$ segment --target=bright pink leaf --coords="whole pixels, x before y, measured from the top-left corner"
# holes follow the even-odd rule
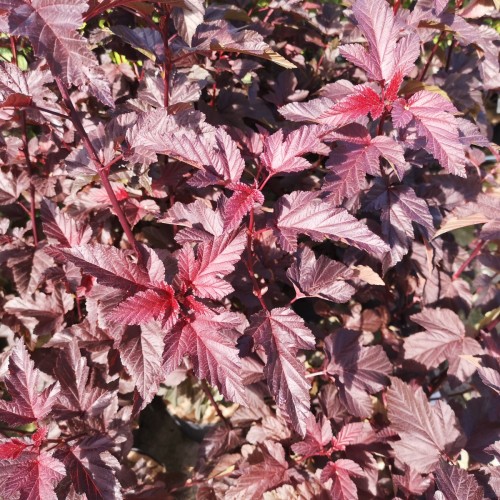
[[[439,94],[423,90],[416,93],[406,101],[402,99],[395,102],[392,109],[393,120],[396,127],[405,127],[413,117],[417,126],[417,133],[426,140],[425,149],[431,153],[440,163],[444,169],[453,174],[463,177],[465,176],[465,154],[459,138],[458,124],[456,118],[452,115],[458,111],[450,102]]]
[[[17,459],[4,462],[0,468],[0,490],[5,498],[17,498],[20,494],[20,498],[29,499],[57,500],[57,496],[54,489],[57,485],[65,476],[65,468],[61,462],[45,451],[37,452],[24,452]]]

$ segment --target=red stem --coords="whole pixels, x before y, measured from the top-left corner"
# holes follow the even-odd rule
[[[167,6],[164,10],[164,17],[161,21],[160,26],[161,35],[163,40],[164,51],[165,55],[165,60],[163,64],[164,90],[164,107],[168,109],[169,103],[169,97],[170,83],[171,59],[171,55],[169,45],[169,41],[168,30],[170,15],[170,10]]]
[[[25,156],[26,162],[28,169],[28,174],[30,178],[30,217],[32,225],[32,231],[34,239],[35,248],[38,244],[38,235],[36,225],[36,220],[35,191],[35,187],[32,181],[33,170],[33,166],[31,162],[28,145],[27,128],[26,119],[26,115],[25,111],[21,111],[21,121],[22,127],[21,129],[23,145],[23,151]]]
[[[17,49],[16,40],[14,36],[10,36],[10,42],[12,54],[12,62],[17,65]]]
[[[439,37],[437,41],[433,47],[430,54],[422,73],[419,78],[419,81],[423,81],[429,68],[432,61],[439,47],[439,43],[443,38],[445,34],[446,33],[442,32]]]
[[[201,387],[204,393],[209,400],[212,406],[221,420],[224,424],[224,425],[230,429],[233,428],[231,424],[222,413],[222,412],[218,404],[215,400],[207,383],[204,379],[200,380]]]
[[[262,293],[257,281],[255,277],[254,268],[253,240],[254,230],[254,213],[253,208],[250,211],[250,213],[247,236],[247,267],[249,274],[250,278],[252,282],[254,294],[258,299],[263,309],[267,311],[268,309],[263,299]]]
[[[482,249],[485,245],[487,241],[481,240],[479,240],[476,245],[474,249],[469,256],[462,264],[457,271],[453,274],[452,279],[453,280],[455,280],[459,278],[464,271],[469,265],[476,256],[478,256]]]
[[[139,262],[142,262],[142,256],[137,245],[134,235],[118,201],[108,178],[106,166],[100,160],[96,151],[93,146],[87,133],[84,128],[79,116],[70,98],[68,90],[59,77],[55,76],[55,80],[57,84],[65,104],[70,112],[70,118],[77,131],[80,135],[84,146],[90,159],[94,164],[99,175],[102,184],[109,198],[116,215],[129,242],[137,256]]]

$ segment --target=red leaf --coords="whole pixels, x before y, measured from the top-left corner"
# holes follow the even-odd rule
[[[363,471],[359,465],[351,460],[347,459],[340,459],[334,462],[328,462],[327,464],[321,473],[321,480],[325,482],[331,478],[332,480],[331,492],[333,498],[341,500],[358,500],[357,488],[354,482],[352,481],[351,476],[360,477],[364,476]]]
[[[337,241],[342,239],[351,245],[369,252],[380,257],[389,249],[384,242],[364,225],[343,209],[336,208],[329,203],[319,199],[316,192],[296,191],[288,195],[281,197],[275,210],[278,241],[284,250],[291,252],[296,250],[298,234],[306,234],[314,240],[321,242],[327,237]]]
[[[86,418],[91,417],[96,417],[102,414],[116,396],[116,392],[107,389],[92,385],[89,381],[90,377],[90,368],[88,367],[86,358],[81,356],[77,341],[74,340],[66,345],[59,356],[55,368],[55,374],[61,386],[61,391],[59,397],[58,403],[54,409],[57,415],[63,418],[71,418],[77,415],[82,415]]]
[[[309,457],[323,454],[325,446],[331,442],[333,436],[330,421],[322,415],[317,423],[315,418],[312,414],[307,421],[307,432],[304,440],[293,445],[292,448],[295,453],[304,457]]]
[[[264,197],[259,189],[240,183],[237,184],[231,184],[229,187],[235,191],[229,200],[223,205],[223,217],[225,230],[233,230],[238,227],[244,217],[254,205],[264,203]]]
[[[422,312],[411,316],[411,320],[426,329],[427,331],[413,334],[404,340],[405,358],[419,362],[429,369],[437,367],[441,362],[448,360],[449,364],[448,373],[457,376],[462,382],[472,375],[476,367],[459,356],[464,354],[473,355],[482,354],[482,348],[476,340],[465,336],[465,327],[456,313],[447,309],[435,309],[425,308]]]
[[[58,75],[68,87],[72,84],[82,87],[89,87],[98,98],[106,105],[113,106],[114,104],[105,76],[89,46],[87,40],[76,31],[83,25],[83,14],[88,8],[87,2],[79,0],[55,0],[50,3],[38,0],[34,1],[12,0],[8,15],[8,19],[11,35],[28,37],[37,55],[42,58],[46,58],[53,74]]]
[[[297,261],[291,266],[287,272],[288,278],[299,288],[301,292],[307,296],[314,296],[337,302],[347,302],[351,297],[355,291],[354,287],[344,281],[355,276],[354,272],[339,262],[333,261],[322,255],[317,260],[313,251],[307,247],[303,247],[297,258]]]
[[[353,405],[354,401],[361,400],[366,393],[372,394],[382,390],[388,382],[387,376],[392,372],[392,366],[381,346],[371,346],[367,347],[361,345],[361,333],[348,330],[340,329],[325,340],[325,349],[330,361],[327,367],[328,373],[336,378],[343,395],[343,402],[350,412],[360,417],[370,416],[371,410],[367,416],[365,410]]]
[[[171,372],[178,367],[184,356],[188,356],[192,364],[196,376],[201,379],[206,379],[220,390],[223,395],[230,401],[246,404],[246,395],[240,373],[240,359],[236,347],[236,339],[240,334],[237,328],[241,326],[241,318],[235,313],[225,312],[218,315],[212,313],[199,315],[191,322],[179,322],[165,338],[165,348],[163,356],[167,373]]]
[[[57,241],[61,246],[71,248],[69,247],[87,244],[90,240],[92,233],[91,228],[86,225],[81,225],[77,226],[75,219],[71,218],[65,213],[60,212],[57,206],[45,198],[41,203],[41,216],[45,235],[50,239]]]
[[[141,328],[128,326],[125,331],[121,340],[117,347],[120,353],[120,358],[127,371],[132,378],[139,393],[143,400],[141,409],[145,407],[152,399],[157,392],[160,384],[163,378],[162,367],[162,356],[164,348],[164,341],[165,333],[159,324],[153,322],[142,326]]]
[[[442,460],[435,472],[436,482],[439,489],[444,495],[447,500],[460,500],[464,499],[471,500],[480,500],[484,499],[483,490],[478,484],[474,476],[469,474],[464,470],[450,464]]]
[[[393,443],[393,447],[399,460],[409,465],[418,472],[427,473],[433,470],[442,455],[452,456],[462,448],[465,438],[453,411],[446,403],[440,400],[431,407],[421,387],[414,391],[400,379],[391,378],[392,385],[387,392],[388,416],[392,427],[399,435],[401,440]]]
[[[423,90],[416,93],[407,101],[401,99],[395,102],[392,109],[393,120],[396,127],[405,127],[413,117],[416,122],[418,135],[426,139],[425,149],[433,155],[447,171],[458,176],[465,177],[465,156],[463,147],[460,141],[457,121],[451,113],[458,112],[450,102],[439,94]]]
[[[267,137],[264,143],[264,152],[260,155],[260,160],[267,170],[272,174],[288,172],[297,172],[308,168],[311,166],[310,162],[300,157],[307,153],[317,152],[321,144],[320,135],[323,131],[323,127],[314,125],[312,126],[304,126],[291,132],[284,138],[282,129]]]
[[[179,313],[179,305],[177,301],[174,297],[174,290],[166,283],[161,286],[138,292],[119,304],[107,317],[111,321],[117,322],[130,325],[138,325],[147,323],[153,320],[159,320],[168,329],[174,324],[178,317]]]
[[[238,478],[235,484],[225,493],[224,497],[228,500],[238,500],[243,498],[254,499],[260,499],[266,491],[276,488],[287,479],[288,464],[285,457],[285,453],[281,444],[269,441],[265,441],[259,448],[262,459],[256,463],[251,463],[243,467],[242,473]]]
[[[49,414],[56,400],[59,389],[59,384],[54,384],[41,392],[37,391],[40,384],[40,373],[35,367],[22,340],[18,340],[15,345],[10,354],[9,363],[9,372],[5,379],[5,383],[8,391],[12,398],[12,402],[0,401],[0,420],[14,426],[22,425],[43,419]]]
[[[239,260],[246,243],[245,233],[242,231],[225,234],[200,244],[197,250],[197,257],[195,261],[193,250],[189,246],[184,246],[179,253],[179,271],[178,280],[185,286],[192,289],[196,296],[203,298],[220,299],[232,292],[232,286],[222,278],[234,270],[234,264]]]
[[[431,482],[429,477],[424,477],[409,466],[405,465],[403,476],[395,474],[392,476],[395,487],[404,492],[405,495],[422,495],[430,486]]]
[[[315,344],[314,338],[310,331],[304,324],[303,320],[289,308],[278,308],[271,311],[258,313],[251,318],[251,325],[246,333],[252,336],[256,345],[263,347],[267,357],[267,361],[264,371],[268,384],[278,406],[290,419],[296,431],[304,436],[306,429],[306,422],[310,415],[310,402],[309,390],[310,384],[305,377],[305,367],[297,360],[296,355],[299,349],[309,350],[314,348]]]
[[[95,244],[93,245],[83,245],[66,249],[61,249],[61,253],[70,261],[82,269],[82,271],[95,277],[102,285],[120,289],[130,292],[134,292],[142,290],[150,285],[151,280],[147,272],[141,267],[130,259],[125,252],[114,247]]]
[[[323,189],[329,192],[328,199],[338,206],[344,199],[355,195],[363,189],[365,182],[365,177],[367,173],[374,176],[381,176],[379,158],[383,157],[393,164],[396,171],[403,178],[406,163],[401,145],[390,137],[378,136],[372,139],[368,136],[365,140],[360,141],[358,136],[356,144],[342,144],[333,150],[326,164],[330,171],[325,178]]]
[[[98,435],[85,438],[77,444],[64,451],[59,450],[57,456],[61,458],[66,466],[69,475],[77,493],[86,494],[88,499],[104,500],[121,497],[119,485],[114,474],[114,470],[120,470],[120,465],[117,459],[106,450],[111,449],[112,443],[108,437]]]
[[[65,469],[61,462],[45,451],[38,452],[24,452],[17,459],[4,462],[0,468],[0,490],[5,498],[17,498],[20,494],[20,498],[27,499],[57,500],[57,496],[54,490],[56,486],[65,476]]]

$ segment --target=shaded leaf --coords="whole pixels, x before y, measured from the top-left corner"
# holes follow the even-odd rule
[[[478,484],[474,476],[469,474],[465,471],[442,460],[435,472],[436,481],[438,488],[444,495],[447,500],[460,500],[464,499],[473,500],[480,500],[484,499],[483,490]]]
[[[288,269],[287,274],[288,278],[299,288],[301,292],[307,296],[314,296],[323,298],[337,302],[347,302],[351,297],[355,291],[354,287],[345,281],[354,277],[355,273],[339,262],[333,261],[322,255],[317,260],[313,251],[307,247],[303,247],[297,258],[297,261]]]
[[[452,456],[461,449],[464,443],[464,438],[453,410],[444,401],[439,401],[431,407],[422,389],[418,387],[415,391],[402,381],[396,378],[391,378],[392,384],[387,393],[388,416],[392,427],[399,435],[401,440],[392,444],[397,456],[403,463],[409,464],[416,472],[427,473],[433,470],[442,455]]]

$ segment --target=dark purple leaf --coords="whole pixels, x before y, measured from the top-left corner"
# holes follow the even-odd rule
[[[435,473],[437,486],[447,500],[460,500],[466,498],[472,500],[480,500],[484,499],[483,490],[478,484],[475,478],[464,470],[450,464],[444,461],[441,461]]]
[[[253,336],[256,345],[263,348],[267,356],[267,360],[264,372],[271,391],[279,407],[290,419],[294,427],[300,434],[304,435],[306,431],[306,422],[310,415],[309,390],[310,384],[305,377],[305,370],[303,364],[297,359],[296,355],[299,349],[313,349],[315,344],[314,338],[310,331],[304,324],[303,320],[289,308],[278,308],[271,311],[258,313],[251,318],[251,324],[246,334]]]
[[[460,427],[453,411],[447,403],[439,401],[431,407],[421,387],[414,390],[402,381],[396,378],[392,378],[392,384],[387,393],[388,416],[393,430],[397,432],[402,440],[393,443],[396,455],[402,462],[412,467],[416,472],[427,473],[433,469],[439,461],[441,456],[450,456],[459,451],[464,443],[464,438]]]

